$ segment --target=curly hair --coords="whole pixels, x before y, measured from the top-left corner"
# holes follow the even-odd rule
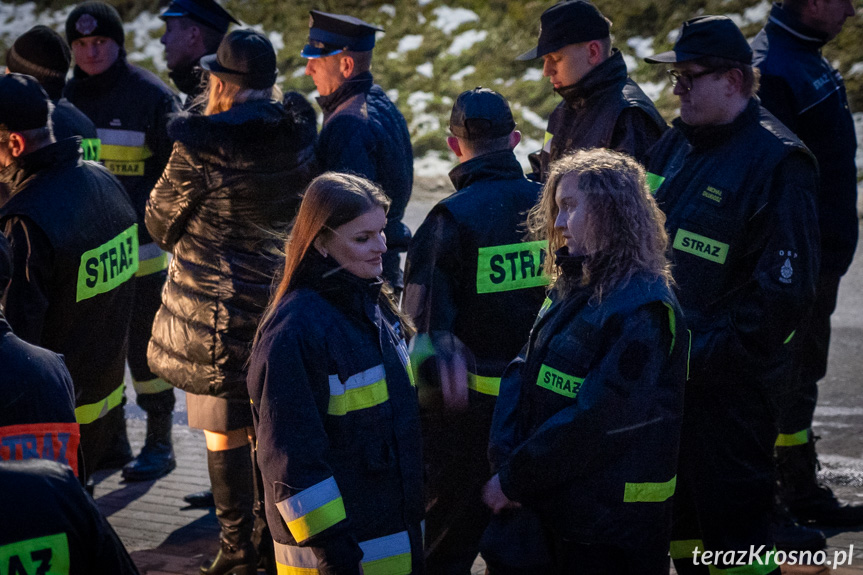
[[[555,282],[562,276],[552,254],[566,245],[562,230],[554,226],[560,209],[556,200],[557,191],[563,183],[577,187],[583,194],[586,211],[586,254],[582,267],[582,285],[594,285],[593,296],[597,301],[615,288],[624,286],[636,272],[646,272],[662,279],[669,285],[673,283],[670,264],[666,256],[668,237],[664,228],[665,216],[658,207],[648,188],[644,167],[628,155],[604,149],[597,148],[573,152],[558,159],[552,165],[539,202],[528,215],[528,229],[536,239],[548,241],[549,257],[544,258],[545,273]],[[561,282],[559,286],[566,291],[571,287]]]

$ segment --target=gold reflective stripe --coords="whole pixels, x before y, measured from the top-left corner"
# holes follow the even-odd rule
[[[133,224],[114,238],[97,247],[82,254],[79,266],[77,283],[76,302],[81,301],[112,290],[128,280],[135,274],[139,266],[137,224]]]
[[[497,397],[499,395],[501,379],[500,377],[491,377],[478,375],[468,372],[467,376],[469,389],[471,389],[483,394]]]
[[[24,574],[68,575],[70,571],[70,556],[67,533],[50,535],[16,542],[0,546],[0,573],[7,575],[18,573]],[[11,518],[4,518],[4,521],[11,521]]]
[[[409,575],[412,569],[410,539],[407,531],[365,541],[360,542],[359,546],[363,553],[362,566],[365,575]],[[318,574],[319,561],[312,548],[286,545],[275,542],[275,556],[278,575],[314,575]]]
[[[656,483],[649,482],[637,483],[626,483],[624,493],[624,503],[643,502],[663,502],[670,498],[674,493],[676,486],[677,475],[668,481]]]
[[[536,384],[539,386],[569,398],[575,398],[584,379],[567,374],[543,364],[540,370]]]
[[[654,196],[666,178],[657,174],[646,172],[646,182],[651,194]]]
[[[478,294],[510,291],[548,285],[549,281],[542,268],[542,263],[547,242],[543,241],[533,241],[506,245],[482,247],[478,251],[476,288]]]
[[[75,410],[76,419],[79,424],[83,425],[91,423],[101,418],[111,410],[119,406],[122,402],[124,395],[124,384],[121,385],[113,391],[105,398],[97,402],[85,405],[78,406]]]
[[[101,158],[101,141],[97,138],[84,138],[81,143],[83,154],[83,159],[89,161],[99,161]]]
[[[294,538],[300,543],[345,519],[346,515],[343,499],[334,478],[330,477],[276,504],[278,509]]]
[[[389,399],[384,367],[382,364],[349,377],[343,384],[337,375],[329,375],[330,396],[327,414],[341,416],[350,412],[375,406],[385,402]]]
[[[724,264],[728,255],[729,245],[707,237],[679,228],[675,236],[673,244],[673,248],[719,264]]]
[[[156,378],[143,381],[133,380],[133,385],[137,394],[153,394],[170,389],[173,387],[172,385],[161,378]]]
[[[165,270],[168,266],[168,260],[167,253],[162,253],[162,254],[153,258],[145,260],[140,260],[139,267],[135,275],[139,277],[145,276]]]
[[[775,444],[778,447],[790,447],[800,445],[806,445],[809,441],[809,430],[808,428],[792,434],[778,434]]]
[[[134,147],[130,146],[108,145],[103,142],[101,148],[101,159],[105,161],[128,162],[137,162],[146,160],[154,155],[147,146]]]

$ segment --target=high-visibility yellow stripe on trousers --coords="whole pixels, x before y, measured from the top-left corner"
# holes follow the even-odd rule
[[[467,376],[469,389],[471,389],[483,394],[496,397],[499,395],[501,379],[500,377],[481,376],[468,372]]]
[[[334,478],[330,477],[282,501],[275,503],[293,537],[300,543],[347,518],[343,500]]]
[[[120,386],[113,391],[105,398],[96,402],[76,407],[75,412],[77,422],[82,425],[91,423],[105,416],[111,410],[121,405],[124,395],[125,384],[121,383]]]
[[[408,575],[412,569],[410,539],[407,530],[392,535],[360,542],[359,545],[363,553],[362,566],[365,575]],[[275,542],[275,555],[278,575],[315,575],[319,573],[319,562],[312,548],[285,545]]]

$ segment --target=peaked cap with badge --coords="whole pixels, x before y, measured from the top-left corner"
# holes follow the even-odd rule
[[[240,24],[232,15],[214,0],[174,0],[159,17],[163,20],[174,17],[186,17],[221,33],[226,33],[231,23]]]
[[[364,52],[372,50],[375,45],[375,32],[384,30],[383,29],[352,16],[327,13],[312,9],[310,13],[310,28],[308,42],[301,52],[301,56],[308,59],[319,58],[338,54],[344,51]]]

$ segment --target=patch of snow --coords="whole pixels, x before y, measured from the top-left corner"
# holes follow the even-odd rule
[[[414,174],[419,177],[433,177],[447,174],[452,167],[452,161],[442,157],[441,152],[429,151],[423,157],[414,159]]]
[[[673,44],[678,38],[680,34],[680,29],[679,27],[672,30],[667,34],[666,38],[668,42]]]
[[[659,82],[639,82],[639,85],[644,92],[652,101],[656,101],[659,97],[667,85],[667,81],[661,81]]]
[[[529,124],[540,130],[545,130],[547,126],[547,122],[543,118],[533,111],[515,102],[512,107],[521,114],[522,118]]]
[[[417,17],[418,25],[422,25],[426,24],[427,20],[427,19],[422,13],[418,13]]]
[[[467,22],[479,20],[479,16],[474,12],[465,8],[453,8],[446,6],[439,6],[432,11],[436,18],[432,25],[447,34],[451,34],[463,24]]]
[[[19,4],[0,2],[0,37],[7,46],[11,46],[14,40],[37,24],[41,24],[51,27],[62,35],[64,34],[65,22],[74,7],[74,3],[62,9],[53,11],[45,10],[36,15],[36,6],[34,2]]]
[[[514,150],[515,155],[524,170],[529,172],[530,168],[530,163],[528,157],[528,155],[542,148],[542,142],[534,139],[525,137],[523,135],[521,141]]]
[[[503,78],[496,78],[493,82],[493,84],[497,85],[501,85],[505,82]]]
[[[627,45],[634,50],[636,56],[640,59],[651,56],[655,53],[653,45],[654,41],[654,37],[643,38],[645,37],[636,36],[627,40]]]
[[[457,72],[451,76],[451,80],[456,81],[462,81],[466,77],[476,72],[476,66],[470,65]]]
[[[638,60],[632,56],[628,54],[623,54],[623,58],[628,72],[630,73],[637,69],[638,65]]]
[[[268,38],[273,45],[274,49],[277,53],[285,48],[284,38],[282,33],[277,31],[272,31],[267,34]]]
[[[394,18],[396,15],[396,9],[394,5],[390,4],[385,4],[379,7],[379,11],[388,15],[389,17]]]
[[[399,95],[399,91],[400,90],[392,88],[394,89],[390,89],[386,90],[386,94],[389,99],[394,103],[398,101]]]
[[[441,126],[440,119],[437,115],[428,113],[420,113],[414,115],[409,127],[411,134],[415,137],[420,137],[432,132],[440,130]]]
[[[857,142],[863,142],[863,112],[856,112],[853,116],[857,138]],[[856,157],[856,163],[858,171],[858,178],[863,172],[863,146],[858,145]]]
[[[477,43],[484,41],[488,35],[487,30],[476,31],[478,30],[469,30],[460,34],[454,38],[452,43],[447,51],[449,55],[457,56]]]
[[[434,99],[434,95],[430,92],[417,91],[410,94],[407,99],[407,106],[416,114],[425,111],[428,103]]]
[[[767,0],[763,0],[762,2],[754,6],[752,6],[744,10],[743,17],[746,22],[751,23],[758,23],[766,21],[766,20],[771,8],[771,3]]]
[[[420,47],[424,39],[422,35],[414,34],[410,34],[402,37],[399,41],[396,51],[399,53],[403,53],[411,51]]]
[[[416,72],[419,74],[428,78],[433,78],[433,62],[427,62],[416,67]]]
[[[417,0],[417,3],[419,7],[425,6],[431,3],[434,0]]]
[[[743,16],[739,14],[733,13],[729,13],[725,15],[739,28],[744,26],[745,22]]]
[[[521,79],[524,81],[539,81],[543,78],[542,74],[542,70],[538,68],[530,68],[526,70]]]
[[[859,74],[863,74],[863,62],[857,62],[851,66],[847,73],[848,76],[851,76]]]
[[[305,74],[305,70],[306,70],[305,66],[304,66],[296,68],[293,73],[292,71],[291,77],[294,78],[299,78],[304,76]]]
[[[157,38],[161,36],[161,30],[164,26],[164,22],[158,18],[158,14],[142,12],[132,21],[123,25],[128,37],[131,33],[131,45],[128,41],[126,46],[129,60],[133,62],[140,62],[148,59],[152,61],[154,67],[160,71],[165,71],[167,67],[164,57],[164,49]]]

